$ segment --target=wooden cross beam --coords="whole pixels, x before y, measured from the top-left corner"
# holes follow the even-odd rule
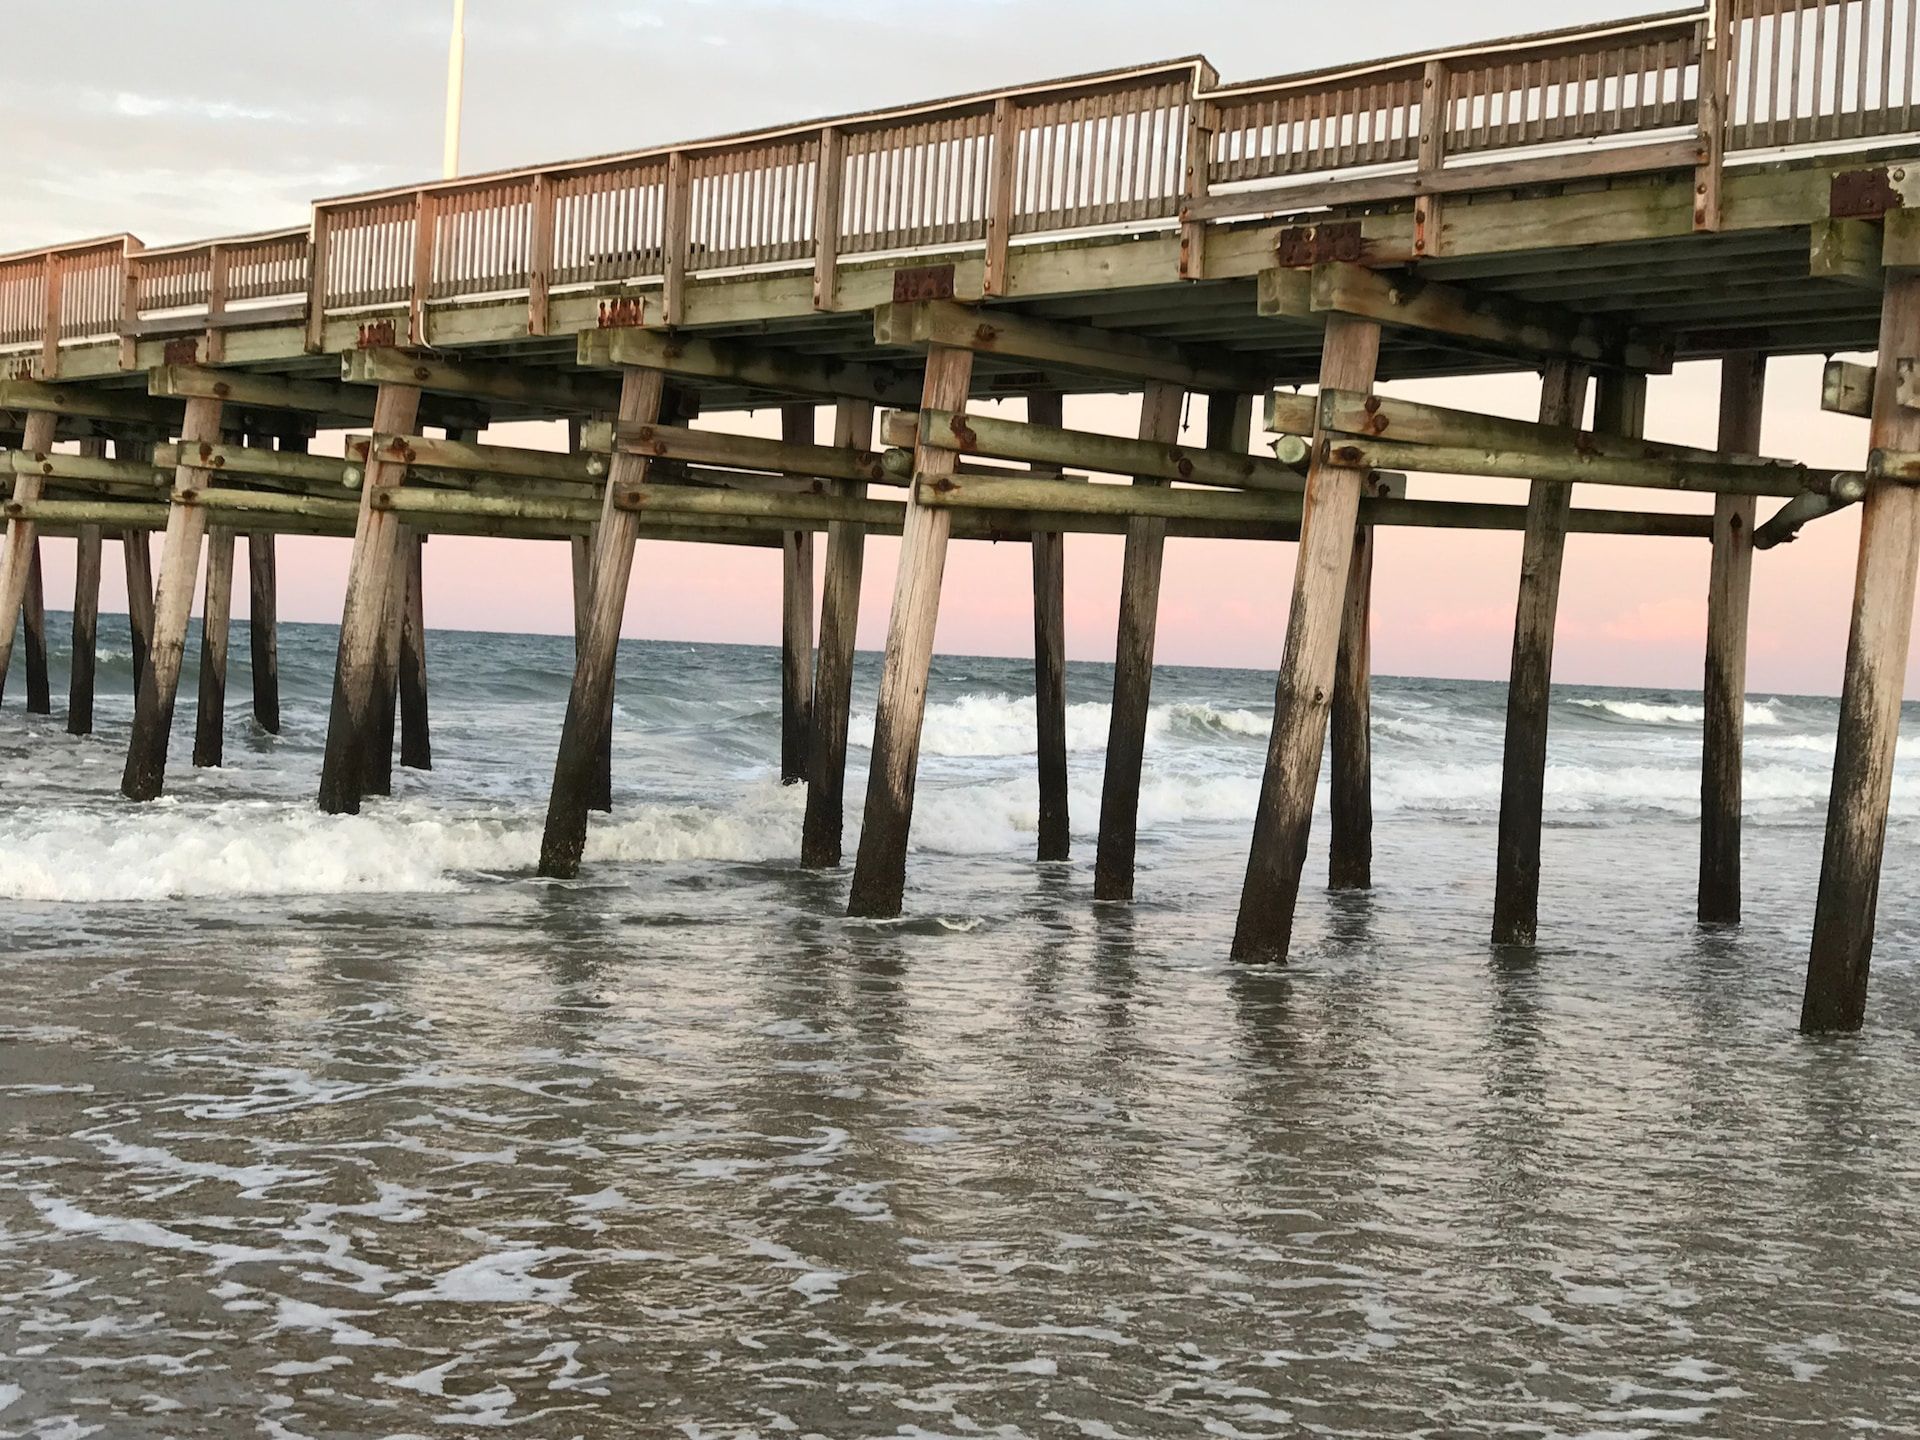
[[[1332,312],[1358,317],[1391,327],[1424,331],[1472,346],[1542,358],[1568,358],[1590,364],[1660,374],[1672,369],[1672,340],[1598,316],[1553,305],[1426,280],[1406,272],[1385,273],[1338,260],[1316,265],[1304,286],[1297,271],[1269,271],[1262,274],[1257,307],[1262,315],[1311,320]]]
[[[109,421],[174,431],[182,421],[183,409],[179,404],[168,404],[130,390],[108,390],[22,379],[0,380],[0,411],[50,412],[63,417]]]
[[[618,449],[654,460],[669,460],[692,464],[725,466],[814,479],[827,479],[867,483],[885,483],[887,478],[880,453],[851,447],[836,447],[703,430],[695,430],[647,422],[627,421],[589,425],[583,429],[582,447],[589,450]]]
[[[822,358],[779,349],[712,340],[693,335],[628,327],[582,331],[578,337],[578,364],[591,369],[630,367],[698,379],[723,381],[780,395],[857,399],[892,405],[917,404],[920,397],[920,379],[892,367]]]
[[[1266,390],[1275,378],[1263,362],[1191,349],[1176,342],[1097,327],[1036,318],[1005,309],[972,307],[949,301],[918,301],[887,304],[874,310],[874,339],[880,345],[921,348],[937,345],[1134,382],[1176,384],[1189,390],[1256,393]]]
[[[603,482],[608,469],[605,456],[538,450],[418,436],[348,436],[344,452],[348,461],[363,466],[374,453],[400,461],[412,469],[428,469],[596,485]]]
[[[366,422],[373,419],[377,390],[356,383],[174,364],[149,371],[149,394],[180,399],[211,399],[242,407],[310,414],[329,421]],[[422,421],[457,429],[483,429],[491,417],[486,405],[439,398],[421,405]]]
[[[347,351],[342,356],[342,379],[352,384],[371,385],[390,383],[413,385],[427,392],[460,396],[504,408],[552,411],[569,416],[613,412],[618,406],[619,381],[603,375],[576,370],[417,355],[395,347]]]

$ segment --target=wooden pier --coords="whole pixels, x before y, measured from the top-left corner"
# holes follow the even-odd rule
[[[1559,572],[1569,536],[1600,533],[1711,547],[1699,919],[1739,920],[1741,721],[1753,556],[1839,508],[1862,505],[1862,536],[1827,838],[1801,1024],[1822,1031],[1861,1025],[1920,542],[1920,0],[1716,0],[1710,7],[1235,85],[1197,58],[632,153],[320,201],[297,228],[148,250],[127,234],[0,257],[0,435],[13,476],[0,569],[0,680],[23,622],[27,707],[49,711],[40,540],[72,536],[78,552],[70,729],[91,727],[96,596],[107,540],[125,553],[139,681],[122,789],[134,801],[160,795],[202,553],[206,560],[195,764],[220,764],[227,620],[240,552],[252,600],[254,715],[270,731],[281,723],[274,645],[276,535],[352,538],[319,805],[345,813],[389,789],[398,720],[401,765],[431,766],[420,545],[437,532],[571,545],[577,666],[555,762],[541,872],[574,875],[593,811],[607,809],[616,642],[638,540],[765,546],[783,567],[783,779],[808,785],[802,864],[841,864],[846,740],[865,536],[902,535],[849,910],[888,917],[907,903],[915,774],[945,555],[954,540],[1032,544],[1041,818],[1037,860],[1067,858],[1062,612],[1065,533],[1125,536],[1114,700],[1093,876],[1103,903],[1134,896],[1137,807],[1164,543],[1191,535],[1298,546],[1270,746],[1232,953],[1247,962],[1287,956],[1330,719],[1334,886],[1370,884],[1368,605],[1374,529],[1405,525],[1523,532],[1491,939],[1528,946],[1539,929],[1541,812]],[[1877,351],[1877,365],[1829,363],[1823,405],[1870,421],[1859,469],[1838,473],[1756,453],[1768,357]],[[1723,370],[1718,449],[1678,447],[1642,435],[1647,376],[1711,357]],[[1504,370],[1542,377],[1536,423],[1377,397],[1378,381]],[[1135,439],[1066,429],[1063,395],[1139,393]],[[565,453],[488,444],[490,424],[569,421]],[[1457,499],[1459,476],[1530,480],[1525,506]],[[780,406],[780,439],[729,432],[728,412]],[[1634,489],[1698,492],[1697,514],[1635,509]],[[1205,446],[1177,443],[1190,397],[1204,407]],[[344,434],[344,459],[309,453],[320,432]],[[1571,505],[1573,483],[1604,487],[1605,506]],[[969,407],[1019,398],[1024,421]]]

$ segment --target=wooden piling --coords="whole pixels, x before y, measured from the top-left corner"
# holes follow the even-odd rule
[[[319,806],[328,813],[357,813],[382,714],[376,705],[383,644],[395,628],[397,614],[390,602],[397,568],[400,522],[391,512],[373,505],[374,494],[399,485],[406,467],[371,454],[362,477],[361,503],[341,623],[331,710],[319,794]],[[410,434],[414,428],[421,391],[415,386],[383,383],[377,394],[372,428],[379,434]]]
[[[1367,472],[1332,464],[1325,446],[1315,442],[1310,463],[1284,649],[1277,682],[1272,731],[1232,949],[1235,960],[1281,961],[1288,951],[1307,843],[1344,613],[1355,526]],[[1327,316],[1319,384],[1367,392],[1372,387],[1381,336],[1378,323],[1338,313]]]
[[[1916,564],[1920,562],[1920,486],[1878,477],[1871,479],[1863,507],[1853,606],[1821,875],[1801,1017],[1802,1031],[1855,1031],[1863,1025],[1891,785],[1915,595]],[[1899,404],[1896,358],[1920,355],[1920,270],[1888,270],[1885,282],[1869,441],[1875,449],[1920,450],[1920,411]]]
[[[801,864],[814,869],[841,864],[844,816],[844,776],[860,593],[864,561],[865,527],[854,521],[831,521],[828,526],[819,633],[812,698],[808,764],[808,791],[802,831]],[[865,451],[872,443],[873,407],[870,401],[843,399],[836,403],[833,444],[838,447]],[[854,499],[865,498],[866,484],[857,480],[830,481],[832,492]]]
[[[277,555],[272,531],[253,531],[246,538],[249,569],[249,643],[253,712],[256,723],[268,734],[280,734],[281,726],[277,647]]]
[[[1149,710],[1158,601],[1167,523],[1162,517],[1138,516],[1129,518],[1123,560],[1113,688],[1094,876],[1094,895],[1097,900],[1126,901],[1133,897],[1139,791]],[[1178,439],[1184,390],[1172,383],[1154,382],[1143,389],[1138,438],[1168,444]],[[1134,485],[1155,486],[1166,483],[1151,477],[1135,476]]]
[[[123,531],[121,537],[128,604],[130,659],[136,693],[151,650],[155,613],[155,579],[152,565],[151,532],[144,530]]]
[[[363,756],[364,769],[361,781],[362,796],[387,797],[391,795],[403,623],[405,607],[407,555],[411,532],[404,524],[396,531],[394,569],[389,581],[375,651],[369,712],[371,723]]]
[[[10,518],[7,523],[4,545],[0,550],[0,697],[3,697],[15,636],[26,608],[37,556],[36,526],[25,518]],[[49,411],[29,412],[25,422],[21,449],[28,452],[51,450],[55,439],[57,416]],[[14,475],[13,499],[17,502],[33,502],[42,498],[43,478],[26,470]]]
[[[175,699],[200,561],[201,543],[208,525],[206,508],[178,497],[169,507],[154,605],[152,637],[138,683],[132,728],[121,788],[127,799],[153,800],[162,793]],[[197,398],[187,401],[182,431],[182,448],[220,442],[221,400]],[[204,475],[183,465],[177,468],[173,487],[176,497],[192,494],[204,482]]]
[[[782,716],[781,783],[794,784],[806,778],[810,735],[813,673],[813,539],[811,531],[787,531],[782,538]],[[781,406],[782,440],[788,443],[814,443],[814,406],[810,403],[792,403]]]
[[[199,669],[193,765],[199,768],[219,767],[223,762],[226,679],[235,541],[234,531],[224,526],[212,526],[207,537],[202,619],[202,644]]]
[[[1704,719],[1701,794],[1701,837],[1697,914],[1702,923],[1737,923],[1741,914],[1742,772],[1747,641],[1756,500],[1750,496],[1716,496],[1710,570],[1703,696]],[[1759,453],[1766,359],[1763,355],[1749,351],[1726,355],[1722,360],[1718,441],[1721,451]]]
[[[1531,484],[1523,546],[1507,702],[1492,941],[1501,945],[1533,945],[1537,929],[1541,831],[1555,624],[1570,504],[1569,487],[1537,480]],[[1544,371],[1539,416],[1542,424],[1577,426],[1584,411],[1588,375],[1585,367],[1569,361],[1554,361]],[[1603,398],[1594,428],[1612,430],[1631,404],[1632,377],[1609,375],[1603,383]],[[1643,404],[1644,378],[1637,385]]]
[[[570,538],[570,551],[574,620],[574,648],[577,662],[585,636],[592,597],[592,564],[596,537],[590,534]],[[612,813],[611,774],[611,750],[612,728],[609,722],[603,733],[596,774],[590,787],[589,809],[600,813]],[[577,417],[568,420],[569,455],[581,455],[584,423]]]
[[[1032,564],[1038,811],[1036,858],[1043,862],[1068,860],[1072,848],[1067,764],[1064,632],[1064,531],[1035,531],[1031,538]],[[1027,423],[1059,429],[1063,427],[1063,396],[1059,391],[1035,390],[1026,395]]]
[[[1330,764],[1329,889],[1371,889],[1371,868],[1370,603],[1373,562],[1373,531],[1363,524],[1356,528],[1348,571],[1336,662],[1331,717]]]
[[[30,552],[27,585],[22,612],[26,690],[26,713],[36,715],[51,715],[51,699],[43,569],[40,545],[37,536]]]
[[[638,530],[638,510],[617,502],[647,483],[649,463],[644,456],[618,450],[611,459],[605,500],[591,567],[593,592],[582,639],[577,647],[576,665],[557,758],[541,850],[539,873],[557,879],[577,875],[603,737],[611,727],[616,654]],[[618,419],[648,422],[659,417],[664,389],[662,372],[630,368],[624,371]]]
[[[878,702],[862,831],[849,897],[849,915],[882,919],[899,915],[929,673],[952,510],[919,504],[917,486],[905,512]],[[923,407],[963,411],[969,394],[973,365],[973,351],[936,343],[929,348],[923,384]],[[915,473],[936,481],[954,472],[955,454],[916,445]]]
[[[76,557],[69,672],[68,734],[85,735],[92,733],[97,662],[97,629],[102,560],[103,535],[99,525],[84,525],[76,534]],[[82,441],[81,454],[97,458],[105,457],[105,442],[101,440]]]
[[[409,526],[401,543],[405,571],[399,646],[400,765],[414,770],[432,770],[428,681],[423,600],[423,550],[426,537]]]

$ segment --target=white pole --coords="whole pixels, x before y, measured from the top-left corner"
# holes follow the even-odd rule
[[[443,158],[443,176],[450,179],[458,174],[464,62],[464,34],[465,0],[454,0],[454,18],[449,50]]]

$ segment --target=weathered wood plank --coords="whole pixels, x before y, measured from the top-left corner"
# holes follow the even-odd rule
[[[1742,765],[1748,623],[1756,501],[1750,496],[1716,497],[1710,572],[1703,695],[1702,830],[1696,915],[1704,923],[1737,923],[1741,913]],[[1723,449],[1751,451],[1759,447],[1766,357],[1743,351],[1722,359],[1718,442]]]
[[[1920,553],[1920,487],[1875,479],[1864,500],[1852,616],[1820,882],[1801,1020],[1803,1032],[1852,1031],[1863,1025],[1894,761]],[[1920,412],[1898,405],[1893,357],[1920,355],[1920,272],[1890,272],[1885,286],[1870,442],[1877,449],[1920,449]]]

